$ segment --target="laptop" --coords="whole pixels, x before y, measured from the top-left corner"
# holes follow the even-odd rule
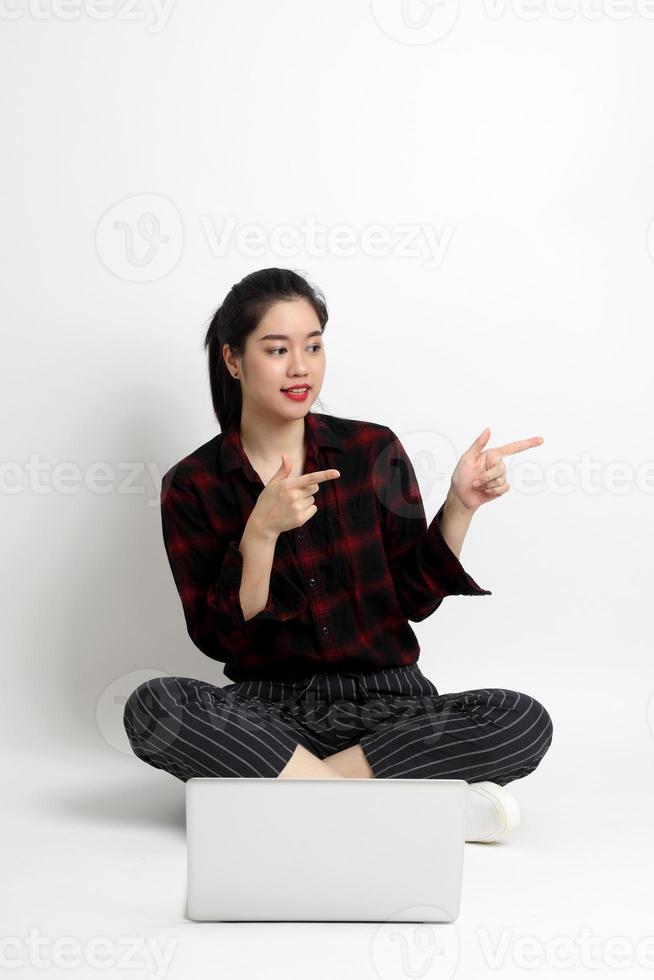
[[[196,777],[186,780],[187,886],[187,917],[195,921],[296,921],[451,922],[459,915],[469,784],[461,779],[363,779]]]

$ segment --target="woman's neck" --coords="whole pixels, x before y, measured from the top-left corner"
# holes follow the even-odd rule
[[[243,414],[240,423],[240,437],[243,448],[250,460],[255,459],[263,466],[277,470],[281,462],[282,453],[287,454],[302,470],[306,452],[305,429],[305,418],[294,420],[271,423],[269,418],[263,419],[254,419]]]

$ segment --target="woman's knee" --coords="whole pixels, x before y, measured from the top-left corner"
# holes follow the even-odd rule
[[[519,750],[521,764],[537,764],[547,751],[551,743],[553,734],[553,724],[550,714],[542,703],[532,696],[524,692],[508,689],[485,689],[468,693],[473,695],[473,710],[485,722],[490,723],[497,732],[500,739],[499,749],[504,750],[505,739],[510,738],[511,744]]]
[[[523,746],[522,759],[524,765],[534,768],[538,765],[550,747],[553,736],[553,723],[550,714],[541,702],[527,693],[516,691],[506,691],[514,698],[513,724],[519,724],[520,745]]]
[[[181,728],[181,713],[183,704],[189,700],[189,685],[195,679],[180,677],[163,676],[149,679],[138,685],[127,698],[123,713],[123,724],[131,744],[140,743],[152,737],[155,731],[166,731],[171,737]]]
[[[507,725],[514,726],[518,724],[523,732],[531,734],[532,738],[539,737],[548,742],[551,740],[553,729],[552,719],[544,705],[531,695],[521,691],[506,689],[500,689],[491,692],[496,698],[495,703],[498,708],[505,709],[510,709],[505,715]]]
[[[542,703],[532,696],[527,694],[521,694],[523,702],[527,704],[523,721],[525,729],[537,740],[540,747],[539,751],[545,752],[552,740],[553,732],[553,723],[550,714]]]
[[[548,711],[542,703],[527,693],[508,689],[486,689],[487,704],[491,706],[490,713],[480,705],[483,718],[497,731],[497,737],[490,740],[488,747],[488,766],[491,774],[488,778],[502,785],[512,780],[526,776],[537,768],[550,746],[553,733],[553,723]]]

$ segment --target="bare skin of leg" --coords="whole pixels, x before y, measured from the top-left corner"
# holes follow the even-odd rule
[[[347,778],[374,778],[373,772],[360,744],[357,744],[346,749],[327,757],[322,761],[342,777]]]
[[[277,778],[342,778],[337,772],[315,756],[302,745],[298,744],[292,756],[282,771],[278,774]]]

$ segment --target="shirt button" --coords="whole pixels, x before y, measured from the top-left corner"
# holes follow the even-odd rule
[[[303,533],[304,532],[299,531],[297,534],[297,539],[302,540],[304,536]]]
[[[315,578],[311,578],[308,580],[308,584],[313,587],[316,583],[316,579]]]
[[[328,632],[328,628],[327,626],[323,626],[321,629],[321,633],[325,636]]]

